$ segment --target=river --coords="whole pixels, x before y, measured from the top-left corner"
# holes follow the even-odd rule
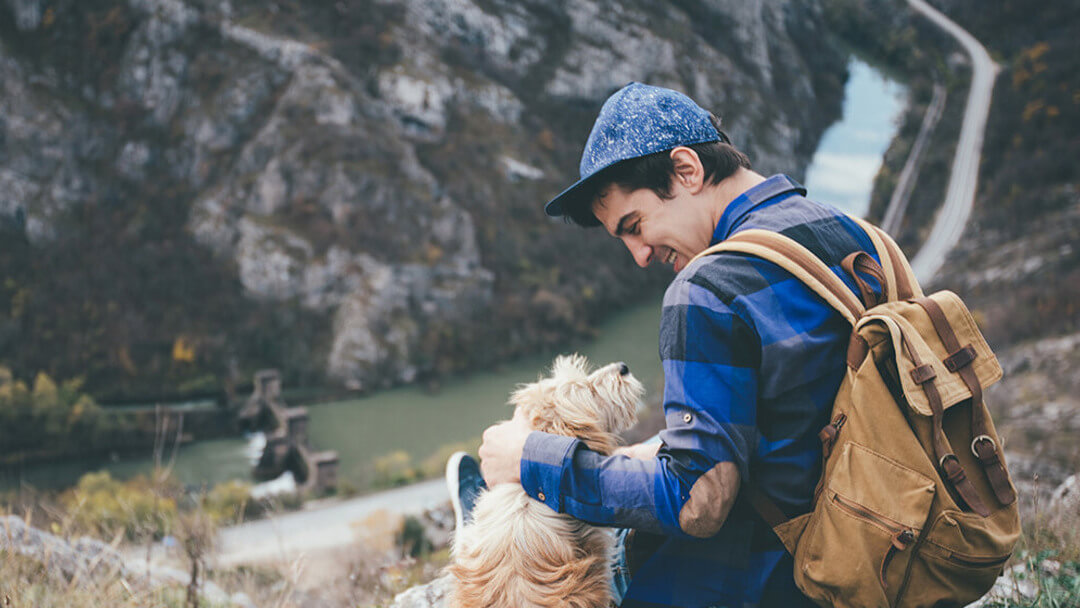
[[[401,450],[419,465],[449,443],[478,441],[480,434],[491,422],[509,417],[507,398],[515,384],[534,380],[557,353],[553,352],[515,360],[494,371],[480,372],[448,380],[436,394],[415,387],[403,387],[360,398],[309,406],[309,436],[317,450],[334,449],[340,454],[339,478],[356,487],[365,487],[372,481],[375,460]],[[873,181],[884,152],[897,129],[898,118],[904,106],[905,89],[858,59],[851,59],[849,80],[846,85],[843,118],[827,130],[807,171],[806,182],[810,198],[831,203],[853,214],[866,213]],[[564,352],[580,352],[598,364],[624,360],[654,398],[663,384],[657,351],[660,293],[648,303],[612,315],[601,326],[596,340],[568,346]],[[231,479],[249,479],[252,454],[257,438],[236,438],[198,441],[179,449],[173,473],[183,482],[191,484],[222,482]],[[45,488],[72,484],[82,472],[104,468],[121,478],[151,469],[151,458],[121,458],[102,462],[84,461],[27,467],[16,476],[0,477],[0,488],[13,486],[22,480]]]

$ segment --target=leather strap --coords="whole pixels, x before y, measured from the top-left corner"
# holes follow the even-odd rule
[[[865,311],[864,306],[854,294],[826,264],[799,243],[779,233],[760,229],[748,229],[737,233],[725,240],[699,253],[694,259],[724,251],[746,253],[773,262],[791,273],[841,314],[854,326]]]
[[[854,371],[858,370],[867,357],[870,351],[869,343],[857,332],[852,332],[848,346],[846,361],[848,367]]]
[[[893,239],[884,231],[860,218],[849,215],[849,217],[861,226],[875,246],[882,266],[890,280],[890,287],[887,301],[905,300],[915,297],[923,297],[923,293],[907,259]]]
[[[909,530],[905,529],[893,535],[890,540],[890,544],[879,568],[879,581],[883,590],[887,590],[888,587],[885,575],[889,564],[896,553],[907,549],[915,539],[914,534]]]
[[[949,371],[955,373],[961,369],[971,364],[978,355],[972,345],[969,344],[961,349],[949,355],[943,362]]]
[[[886,278],[882,267],[867,253],[863,251],[857,251],[846,256],[841,263],[841,267],[851,275],[856,283],[861,295],[864,306],[868,309],[882,303],[887,296],[888,290]],[[876,293],[859,273],[867,274],[876,279],[881,287],[881,294]]]
[[[978,495],[951,447],[943,430],[943,421],[944,409],[942,400],[934,382],[936,375],[930,366],[923,364],[915,352],[908,344],[908,340],[902,336],[903,348],[916,367],[912,371],[912,378],[923,387],[932,411],[932,441],[937,462],[946,479],[970,509],[983,517],[989,516],[989,511]]]
[[[855,216],[849,215],[848,217],[860,225],[873,244],[885,276],[891,278],[887,287],[884,291],[885,301],[889,301],[902,300],[897,292],[897,282],[895,278],[897,275],[897,271],[889,254],[885,244],[878,232],[877,228],[868,222]]]
[[[744,484],[741,490],[746,493],[746,498],[761,517],[771,528],[775,528],[780,525],[786,522],[790,519],[777,505],[754,484]]]
[[[841,429],[845,423],[847,418],[846,414],[840,414],[836,419],[826,426],[819,432],[818,436],[822,443],[823,449],[823,462],[828,459]]]
[[[970,344],[961,347],[954,331],[943,310],[936,301],[926,297],[913,300],[926,311],[939,337],[950,354],[944,361],[947,368],[954,373],[958,373],[972,394],[971,413],[971,431],[974,438],[971,448],[987,478],[998,501],[1003,505],[1013,504],[1017,497],[1015,490],[1010,482],[995,441],[991,437],[983,396],[982,387],[971,365],[975,358],[974,348]]]

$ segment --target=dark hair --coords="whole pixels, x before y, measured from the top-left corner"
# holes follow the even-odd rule
[[[650,189],[662,199],[670,199],[671,180],[674,176],[674,165],[669,150],[622,161],[604,169],[596,174],[581,195],[567,202],[564,208],[566,221],[585,227],[593,227],[601,225],[592,212],[592,205],[599,195],[614,185],[630,192],[644,188]],[[735,173],[740,168],[752,169],[751,164],[747,156],[732,145],[729,138],[720,128],[720,119],[711,113],[709,118],[720,135],[720,140],[686,146],[696,152],[703,166],[705,183],[716,184]]]

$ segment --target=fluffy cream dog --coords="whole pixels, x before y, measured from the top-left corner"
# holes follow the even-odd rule
[[[454,559],[448,570],[454,579],[449,599],[453,608],[604,608],[610,604],[612,534],[552,510],[542,503],[529,498],[519,484],[503,484],[481,494],[473,513],[473,522],[456,533],[453,548]],[[550,376],[518,387],[510,399],[516,417],[525,417],[535,430],[577,437],[591,449],[608,455],[618,444],[616,433],[633,425],[645,389],[620,362],[589,372],[586,358],[576,355],[556,358]]]

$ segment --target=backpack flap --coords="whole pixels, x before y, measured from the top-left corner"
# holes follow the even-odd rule
[[[897,348],[896,365],[903,392],[911,408],[925,416],[932,416],[929,398],[919,380],[929,373],[925,369],[915,372],[916,368],[929,366],[932,370],[936,387],[944,410],[973,396],[973,391],[958,372],[960,367],[970,366],[982,389],[1001,379],[1003,374],[999,363],[977,327],[969,311],[957,295],[949,291],[941,291],[929,296],[940,308],[952,329],[960,348],[951,352],[936,330],[934,323],[926,309],[914,301],[891,302],[876,308],[870,317],[885,320]]]

